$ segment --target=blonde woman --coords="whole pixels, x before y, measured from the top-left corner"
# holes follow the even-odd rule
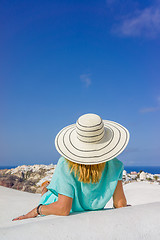
[[[38,206],[26,214],[12,220],[20,220],[28,218],[32,218],[37,216],[56,215],[66,216],[73,212],[79,212],[103,209],[112,196],[113,198],[113,205],[115,208],[119,208],[127,206],[127,202],[124,193],[122,183],[123,163],[116,158],[127,146],[129,139],[129,133],[127,129],[121,125],[115,122],[107,120],[102,120],[101,117],[95,114],[85,114],[80,117],[75,124],[70,125],[62,129],[57,135],[55,139],[55,145],[57,150],[61,155],[51,180],[51,182],[46,182],[42,187],[42,195]]]

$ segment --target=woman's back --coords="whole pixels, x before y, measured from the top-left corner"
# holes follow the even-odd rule
[[[47,195],[54,195],[56,197],[58,197],[58,193],[73,198],[73,200],[71,212],[79,211],[94,210],[103,209],[108,201],[112,197],[117,184],[118,180],[122,180],[123,165],[122,162],[115,158],[107,162],[106,162],[100,181],[96,183],[86,183],[78,181],[78,176],[75,177],[74,172],[70,173],[69,165],[67,161],[63,156],[59,160],[51,181],[47,187],[48,191]],[[53,203],[53,196],[51,200]],[[49,204],[49,200],[48,202],[47,204]]]

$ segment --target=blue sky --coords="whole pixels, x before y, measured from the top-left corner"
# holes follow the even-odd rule
[[[160,8],[160,0],[132,1],[112,0],[86,1],[67,1],[56,1],[6,0],[0,2],[0,69],[1,143],[0,165],[44,164],[57,163],[59,156],[54,145],[54,139],[59,130],[68,125],[76,122],[79,116],[86,113],[95,113],[100,115],[103,119],[115,121],[125,126],[130,132],[130,141],[125,151],[118,157],[126,165],[160,165],[160,143],[159,139],[160,129]]]

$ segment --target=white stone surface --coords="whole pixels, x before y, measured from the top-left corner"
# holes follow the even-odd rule
[[[29,193],[3,187],[0,187],[0,240],[14,240],[25,239],[29,240],[36,239],[40,240],[45,239],[49,240],[53,239],[56,240],[67,239],[72,240],[87,239],[97,240],[101,239],[114,240],[140,240],[153,240],[159,240],[160,233],[160,229],[159,225],[160,221],[160,186],[158,185],[140,182],[125,184],[124,189],[129,204],[132,204],[132,207],[127,207],[119,209],[111,209],[112,204],[112,200],[106,205],[106,209],[102,211],[97,211],[81,213],[75,213],[65,217],[52,215],[43,217],[39,216],[39,217],[17,221],[12,221],[12,219],[28,212],[38,204],[40,198],[40,194]]]

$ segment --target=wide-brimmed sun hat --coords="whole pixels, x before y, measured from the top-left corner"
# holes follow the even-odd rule
[[[76,123],[68,126],[62,129],[57,135],[55,139],[55,145],[57,150],[62,156],[71,161],[76,163],[89,165],[102,163],[110,160],[114,158],[120,154],[126,147],[128,143],[129,139],[129,131],[123,126],[116,122],[107,120],[102,120],[101,117],[95,114],[86,114],[81,116],[80,116]]]

